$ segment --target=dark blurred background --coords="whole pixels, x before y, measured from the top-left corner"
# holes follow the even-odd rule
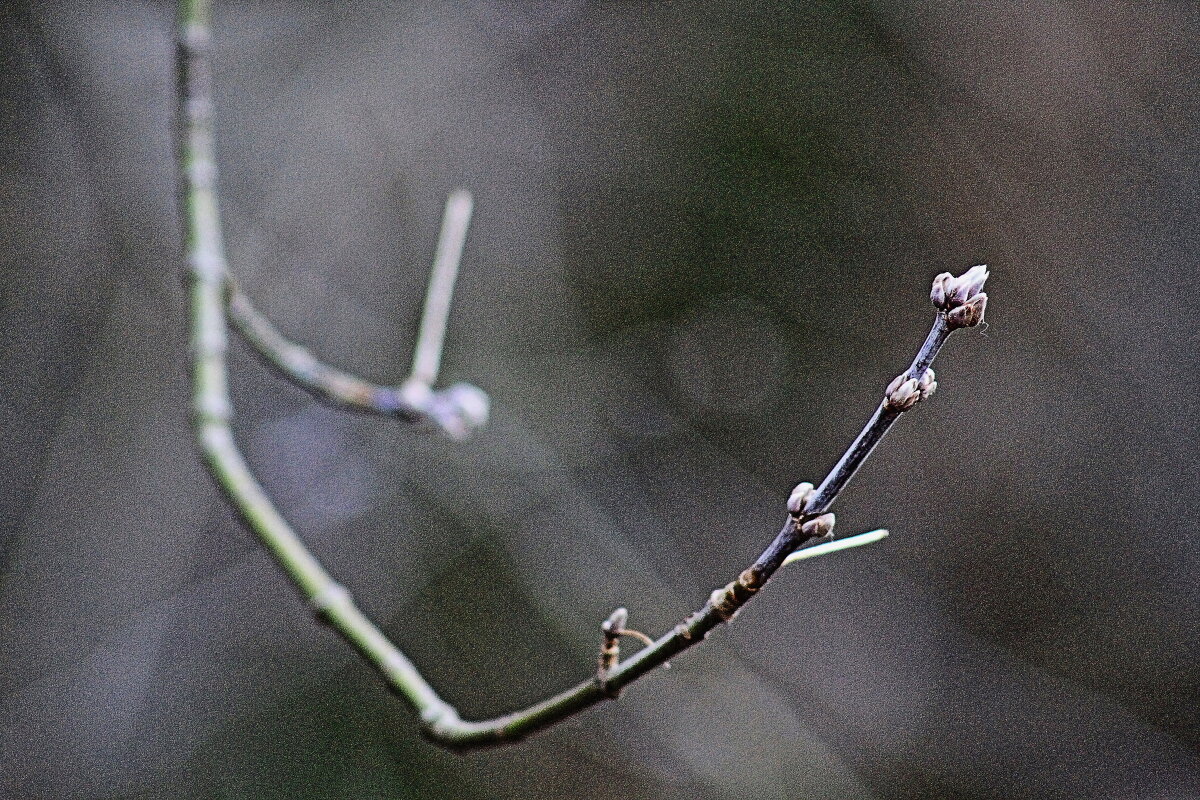
[[[215,27],[219,149],[229,252],[236,277],[282,329],[336,364],[384,382],[404,377],[444,196],[456,186],[474,190],[477,207],[450,326],[443,378],[480,384],[495,400],[491,427],[464,445],[323,407],[264,368],[239,344],[232,355],[236,425],[253,465],[305,539],[466,715],[490,715],[534,701],[593,670],[600,621],[618,604],[631,608],[633,626],[658,635],[746,565],[777,530],[788,489],[827,472],[926,333],[932,275],[990,263],[988,331],[955,336],[938,365],[939,394],[899,425],[837,505],[841,535],[889,526],[885,543],[789,568],[730,628],[607,704],[517,747],[456,757],[423,743],[408,712],[331,632],[316,625],[284,578],[228,508],[198,462],[188,425],[187,316],[172,154],[173,10],[168,2],[6,3],[0,20],[0,796],[7,798],[928,798],[1191,798],[1200,795],[1200,547],[1197,543],[1197,172],[1200,9],[1194,3],[791,3],[709,2],[217,3]]]

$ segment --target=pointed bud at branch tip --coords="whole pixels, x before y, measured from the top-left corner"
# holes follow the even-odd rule
[[[957,278],[949,273],[941,273],[934,280],[930,297],[935,307],[948,312],[965,305],[980,294],[990,274],[986,265],[977,265]]]
[[[948,272],[944,272],[935,277],[933,283],[930,297],[934,306],[940,309],[945,308],[947,297],[946,285],[948,281],[953,280],[952,274]]]
[[[473,385],[465,383],[457,383],[444,390],[431,393],[424,407],[416,406],[417,410],[425,413],[450,436],[457,439],[464,438],[474,431],[484,426],[488,420],[490,408],[490,400],[487,394]]]
[[[968,300],[978,294],[983,288],[990,274],[986,265],[978,265],[973,267],[966,273],[958,279],[966,299]]]
[[[795,487],[791,493],[787,501],[787,509],[791,515],[799,515],[803,513],[808,500],[814,492],[814,487],[812,483],[806,482],[802,482]]]

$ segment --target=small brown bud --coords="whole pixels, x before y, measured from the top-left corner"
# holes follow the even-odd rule
[[[934,371],[928,367],[918,381],[919,399],[924,400],[933,394],[937,387]]]
[[[787,501],[787,509],[791,515],[799,515],[803,513],[806,504],[808,500],[814,492],[814,487],[812,483],[806,482],[802,482],[795,487],[791,493]]]
[[[906,411],[918,402],[921,397],[918,380],[914,378],[908,378],[898,382],[894,381],[885,397],[885,405],[892,410]],[[901,378],[906,377],[902,374]]]
[[[933,283],[930,297],[934,306],[940,309],[946,308],[947,296],[946,285],[948,280],[953,280],[952,274],[948,272],[943,272],[935,277]]]
[[[834,513],[826,513],[812,519],[804,523],[801,527],[801,533],[810,538],[831,538],[836,519]]]
[[[952,329],[974,327],[982,322],[985,314],[987,299],[986,293],[980,292],[964,304],[950,311],[947,317],[947,322]]]

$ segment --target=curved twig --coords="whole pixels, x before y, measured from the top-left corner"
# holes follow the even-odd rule
[[[604,700],[699,642],[713,629],[732,618],[800,547],[829,539],[835,521],[827,510],[896,419],[937,387],[930,366],[952,330],[980,323],[987,297],[981,290],[988,272],[979,266],[958,279],[943,273],[934,283],[933,301],[938,310],[930,332],[910,367],[892,382],[875,414],[818,488],[801,483],[788,499],[788,518],[779,534],[752,565],[727,585],[714,591],[705,604],[666,634],[620,663],[611,638],[620,633],[620,619],[605,630],[605,646],[613,649],[594,676],[535,705],[487,721],[466,721],[439,695],[407,657],[358,609],[346,589],[334,580],[300,540],[253,475],[238,448],[230,426],[232,411],[228,392],[226,299],[230,317],[255,348],[299,385],[341,404],[408,418],[431,413],[421,402],[379,394],[404,390],[376,386],[321,364],[277,332],[228,279],[220,228],[212,140],[212,82],[207,56],[210,39],[208,0],[180,0],[180,98],[184,129],[180,153],[192,298],[193,413],[197,434],[211,472],[246,522],[270,550],[316,612],[380,672],[386,683],[419,714],[424,735],[447,748],[464,749],[516,741]],[[445,307],[429,312],[430,328],[423,326],[414,361],[414,377],[404,386],[430,388],[440,356]],[[433,290],[439,274],[436,268],[429,295],[443,296],[448,290]]]
[[[285,377],[323,401],[350,410],[391,416],[413,423],[431,423],[453,438],[462,438],[487,423],[489,397],[476,386],[460,382],[442,390],[433,390],[439,368],[450,304],[473,204],[470,193],[459,189],[448,197],[425,301],[410,376],[402,384],[391,386],[380,385],[336,368],[317,359],[308,348],[289,340],[259,311],[228,273],[223,281],[227,311],[233,326],[264,360]],[[215,176],[215,168],[207,170]]]

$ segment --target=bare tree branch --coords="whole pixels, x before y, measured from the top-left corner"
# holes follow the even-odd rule
[[[212,82],[209,64],[209,0],[180,1],[180,105],[184,128],[180,150],[192,300],[193,411],[196,431],[209,468],[234,506],[279,562],[315,611],[380,672],[386,683],[419,714],[424,735],[447,748],[464,749],[517,741],[604,700],[614,698],[627,686],[704,639],[712,629],[731,619],[789,559],[799,560],[798,548],[830,540],[835,521],[828,509],[898,417],[936,389],[931,364],[953,330],[981,323],[986,304],[984,267],[976,267],[957,279],[945,272],[935,280],[932,296],[937,311],[932,328],[911,365],[890,384],[873,416],[818,488],[802,482],[787,499],[788,521],[759,558],[730,583],[714,591],[702,607],[629,658],[619,662],[618,636],[639,634],[624,628],[628,613],[620,608],[604,622],[601,659],[596,675],[530,707],[489,720],[468,722],[438,694],[414,665],[356,606],[347,590],[329,575],[278,511],[245,462],[230,427],[232,409],[228,392],[226,300],[230,317],[255,348],[288,377],[319,396],[345,406],[414,420],[431,419],[450,435],[460,435],[486,417],[486,398],[472,387],[433,392],[431,385],[437,374],[450,294],[469,214],[469,199],[451,195],[414,361],[412,378],[399,388],[377,386],[317,362],[307,351],[284,338],[229,281],[220,227],[213,153]],[[828,552],[864,542],[876,532],[825,547]]]

